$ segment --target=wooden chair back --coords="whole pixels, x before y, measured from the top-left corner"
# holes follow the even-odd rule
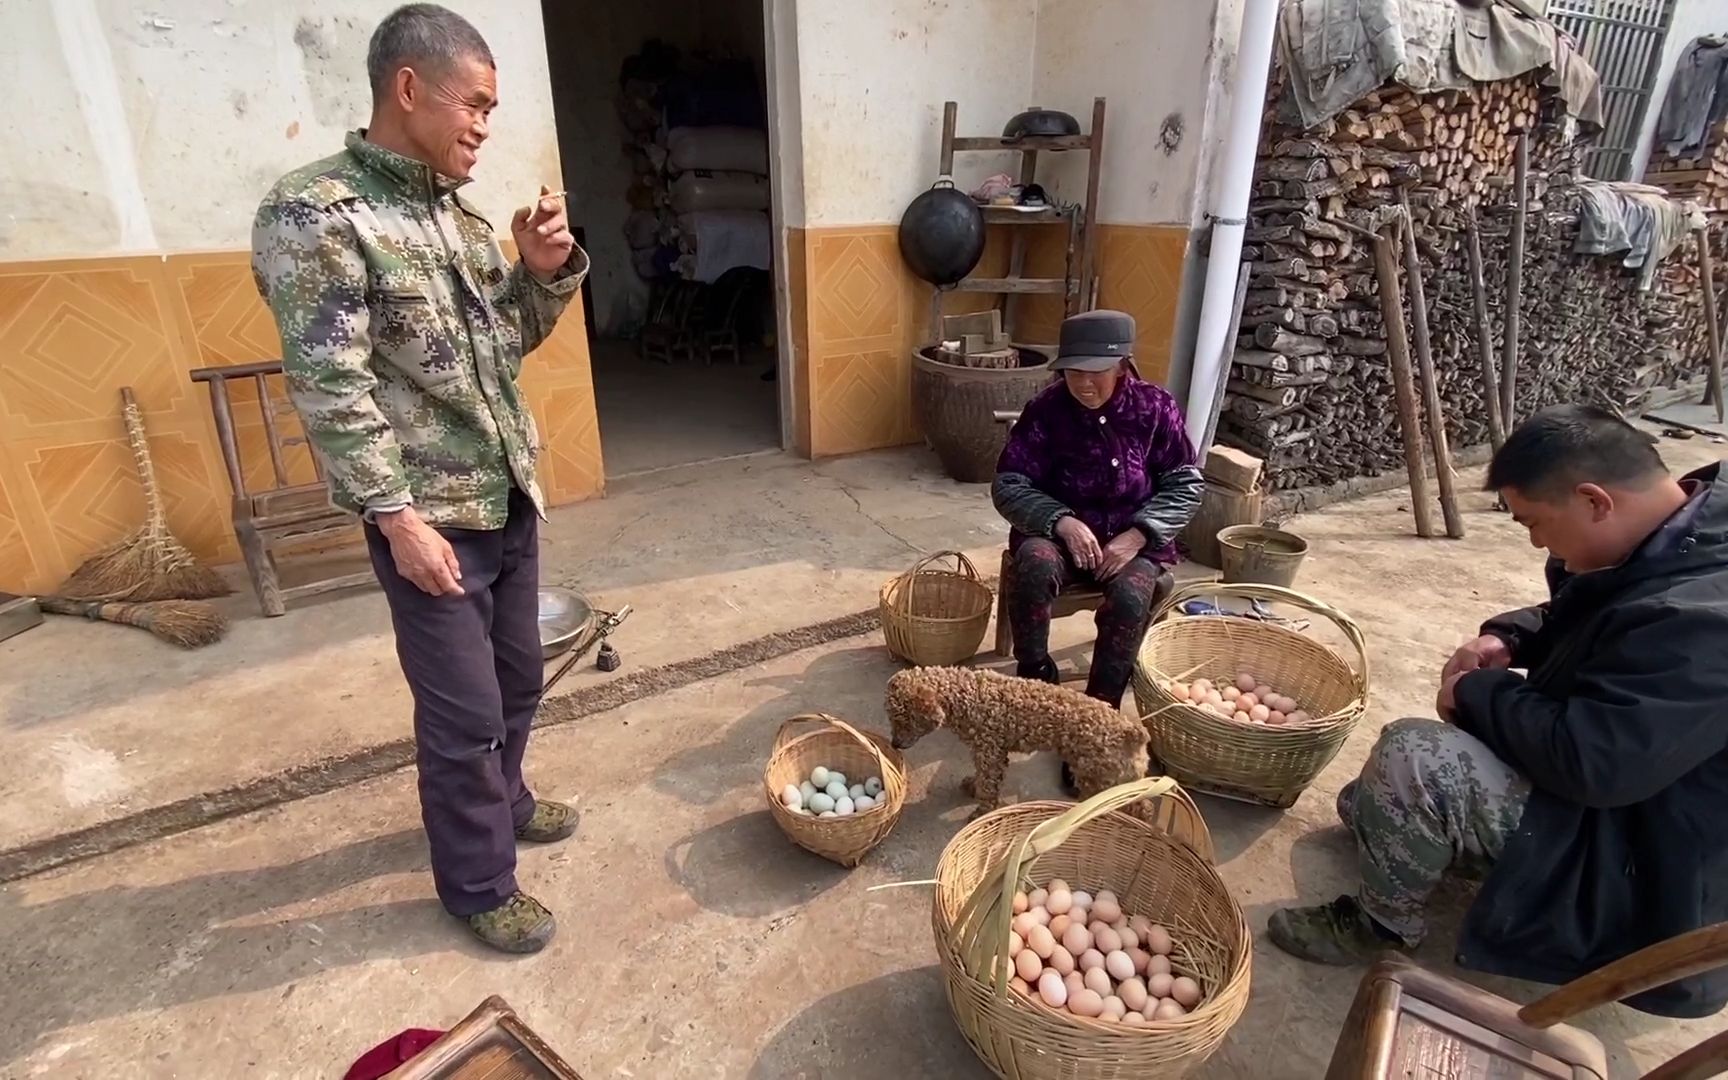
[[[344,573],[284,589],[278,575],[277,548],[333,540],[356,529],[358,519],[330,503],[323,469],[316,453],[309,453],[314,479],[297,482],[290,469],[288,450],[308,444],[304,435],[284,436],[278,421],[278,400],[272,391],[270,379],[283,373],[281,361],[263,361],[249,364],[196,369],[189,374],[193,382],[206,384],[219,446],[232,492],[231,513],[233,527],[263,612],[269,617],[285,613],[287,600],[372,583],[371,573]],[[234,386],[251,382],[270,468],[267,483],[252,486],[236,423]]]
[[[1586,1011],[1680,979],[1728,965],[1728,922],[1700,929],[1642,949],[1556,989],[1523,1007],[1451,977],[1431,972],[1400,958],[1389,958],[1373,966],[1362,981],[1334,1051],[1326,1080],[1380,1080],[1417,1075],[1434,1080],[1520,1080],[1527,1077],[1548,1080],[1607,1080],[1606,1054],[1595,1036],[1562,1022]],[[1644,1075],[1643,1080],[1699,1080],[1728,1071],[1728,1031],[1711,1037]]]

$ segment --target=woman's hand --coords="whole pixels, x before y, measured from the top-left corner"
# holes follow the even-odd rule
[[[1060,519],[1055,527],[1056,536],[1062,540],[1077,567],[1083,571],[1092,572],[1098,570],[1103,560],[1103,552],[1097,538],[1090,528],[1077,517],[1070,514]]]
[[[1100,581],[1109,581],[1119,574],[1143,550],[1147,543],[1146,535],[1137,528],[1131,528],[1114,538],[1105,546],[1101,563],[1096,574]]]

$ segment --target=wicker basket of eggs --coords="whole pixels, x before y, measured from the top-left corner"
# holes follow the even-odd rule
[[[782,831],[798,846],[846,867],[856,866],[896,825],[906,798],[905,758],[882,735],[857,729],[841,719],[823,714],[803,714],[787,720],[778,731],[764,775],[764,789],[770,812]]]
[[[1213,867],[1211,838],[1193,802],[1170,778],[1157,777],[1112,788],[1083,803],[1032,802],[1001,808],[969,824],[949,843],[938,864],[933,926],[952,1014],[970,1045],[998,1076],[1029,1080],[1121,1080],[1188,1075],[1214,1052],[1247,1005],[1253,946],[1245,917]]]

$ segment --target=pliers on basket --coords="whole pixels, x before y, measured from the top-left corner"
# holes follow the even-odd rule
[[[1192,599],[1179,604],[1179,610],[1186,616],[1225,616],[1246,618],[1282,626],[1302,633],[1311,625],[1309,619],[1293,619],[1275,614],[1259,599],[1251,599],[1249,609],[1245,611],[1232,611],[1224,609],[1212,602],[1200,599]]]

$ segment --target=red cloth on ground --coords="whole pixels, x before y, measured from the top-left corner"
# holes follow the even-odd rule
[[[440,1038],[445,1032],[428,1029],[407,1029],[366,1052],[345,1073],[344,1080],[380,1080],[400,1066],[408,1062]]]

